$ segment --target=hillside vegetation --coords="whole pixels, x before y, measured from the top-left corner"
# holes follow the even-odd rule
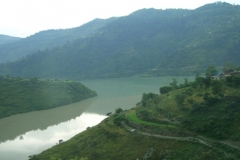
[[[206,77],[196,76],[195,82],[189,82],[186,78],[184,84],[178,85],[175,79],[170,84],[170,86],[165,86],[160,88],[160,94],[144,93],[141,100],[136,106],[130,110],[124,111],[120,108],[116,109],[115,113],[101,122],[100,124],[85,131],[79,134],[67,141],[59,144],[37,155],[32,156],[31,160],[49,159],[51,160],[56,159],[61,160],[70,159],[74,160],[85,159],[91,160],[96,159],[179,159],[187,160],[189,159],[196,160],[212,159],[221,160],[236,160],[240,158],[240,136],[239,132],[240,116],[240,76],[225,75],[224,78],[217,80],[212,80],[212,75],[217,73],[214,67],[207,68]]]
[[[152,93],[147,94],[143,94],[143,97],[136,110],[139,118],[147,121],[159,123],[163,122],[175,124],[179,124],[181,129],[190,131],[196,134],[204,135],[204,136],[219,140],[227,140],[240,142],[239,126],[240,122],[240,76],[228,76],[222,79],[216,80],[212,80],[211,77],[202,77],[196,76],[196,81],[187,83],[187,79],[184,84],[178,86],[176,80],[173,80],[170,87],[161,87],[160,89],[161,95],[157,95]]]
[[[132,133],[121,127],[114,124],[113,121],[113,117],[109,117],[103,121],[98,125],[87,130],[75,136],[71,139],[67,141],[57,145],[45,151],[38,155],[33,156],[30,160],[41,160],[45,159],[54,160],[96,160],[94,159],[103,160],[110,160],[114,159],[119,160],[128,159],[126,160],[137,159],[143,159],[144,156],[149,157],[145,159],[190,159],[194,160],[211,159],[220,159],[225,156],[223,153],[210,147],[193,142],[183,141],[164,139],[148,136],[144,136],[137,134]]]
[[[0,33],[0,48],[1,46],[1,45],[13,42],[21,39],[22,38],[9,36],[5,35],[1,35]]]
[[[12,77],[4,78],[2,75],[0,78],[0,118],[10,116],[16,114],[28,112],[32,111],[43,110],[58,107],[67,104],[73,103],[91,97],[96,96],[96,92],[92,91],[80,83],[71,81],[67,81],[63,82],[64,81],[50,80],[39,80],[36,78],[27,79],[15,78],[10,78]]]
[[[0,63],[7,62],[11,62],[16,61],[36,52],[42,50],[51,49],[65,44],[80,38],[82,38],[90,36],[95,33],[98,29],[104,26],[115,18],[111,18],[106,20],[100,19],[96,19],[76,28],[52,30],[41,31],[35,34],[25,38],[23,38],[18,41],[17,41],[3,45],[0,45],[0,59]],[[0,38],[0,44],[1,44],[1,36]]]
[[[194,10],[172,9],[161,10],[151,9],[143,9],[135,12],[127,16],[117,18],[108,23],[93,34],[91,36],[76,40],[65,45],[44,51],[39,51],[17,62],[2,64],[0,68],[0,72],[4,75],[47,78],[69,78],[73,79],[94,78],[120,77],[137,75],[146,76],[177,75],[195,75],[199,72],[203,72],[209,65],[221,66],[228,62],[239,64],[240,60],[239,54],[240,46],[240,29],[240,5],[233,5],[226,3],[218,2],[200,7]]]

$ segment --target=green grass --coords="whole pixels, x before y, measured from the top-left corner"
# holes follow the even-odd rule
[[[178,127],[173,125],[159,124],[151,122],[144,121],[137,117],[136,112],[137,111],[133,110],[127,113],[127,118],[131,121],[135,122],[139,124],[141,124],[152,127],[156,127],[160,129],[169,129],[174,130],[178,128]]]
[[[141,159],[146,153],[149,148],[154,148],[151,158],[147,159],[179,159],[186,160],[191,159],[195,160],[204,159],[209,159],[206,157],[210,157],[212,159],[224,159],[224,154],[206,146],[193,142],[172,140],[166,139],[162,139],[154,137],[145,136],[137,134],[133,134],[122,127],[114,125],[113,122],[114,117],[110,116],[98,125],[77,135],[71,139],[67,141],[57,145],[45,151],[40,154],[35,156],[32,160],[37,160],[50,159],[53,155],[57,155],[61,160],[69,160],[78,157],[78,158],[85,157],[91,160],[111,160],[113,159],[118,160],[122,160]]]

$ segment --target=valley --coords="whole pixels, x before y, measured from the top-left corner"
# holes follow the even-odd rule
[[[125,16],[109,17],[105,19],[96,18],[78,27],[51,29],[43,30],[23,38],[0,34],[0,160],[7,160],[68,160],[87,160],[138,159],[149,160],[154,159],[173,160],[236,160],[240,159],[240,70],[240,6],[224,2],[215,2],[192,9],[165,9],[145,8],[137,10]],[[79,20],[79,15],[75,15],[69,19]],[[82,14],[80,18],[88,15]],[[60,16],[63,21],[65,16]]]
[[[52,109],[40,111],[21,114],[5,118],[0,120],[0,127],[5,129],[0,131],[0,159],[3,160],[15,159],[17,156],[19,160],[25,160],[30,155],[36,154],[56,144],[60,138],[66,141],[75,135],[85,130],[87,127],[96,125],[102,120],[101,117],[106,119],[106,113],[110,112],[114,112],[116,108],[128,109],[134,107],[141,99],[142,93],[147,93],[149,92],[158,93],[159,86],[167,85],[172,78],[176,78],[180,82],[184,82],[184,78],[188,78],[190,82],[194,77],[171,77],[155,77],[141,78],[137,77],[121,78],[107,79],[89,80],[79,81],[84,85],[94,90],[98,90],[98,96],[91,98],[72,104]],[[15,154],[8,154],[13,152]],[[99,121],[94,121],[95,119]]]
[[[10,60],[0,64],[0,75],[9,75],[13,77],[20,77],[29,78],[36,77],[40,78],[81,80],[86,79],[115,78],[135,76],[184,76],[195,75],[198,73],[203,73],[207,67],[212,66],[220,67],[229,62],[235,65],[239,65],[239,52],[240,32],[238,28],[240,27],[240,6],[222,2],[210,3],[193,10],[181,9],[142,9],[134,12],[127,16],[102,20],[94,20],[78,28],[79,30],[74,29],[54,31],[47,31],[41,32],[21,40],[21,44],[17,44],[8,48],[7,44],[0,47],[0,59],[7,59],[5,56],[16,58],[15,55],[26,54],[18,59]],[[59,32],[66,34],[71,38],[68,43],[66,36],[61,37]],[[35,51],[29,52],[22,50],[25,48],[29,49],[35,46]],[[54,43],[58,44],[49,46],[40,44],[45,43],[48,45]],[[74,37],[75,34],[83,34],[79,37]],[[64,41],[58,45],[59,40]]]
[[[48,149],[38,155],[34,155],[31,160],[46,159],[75,159],[79,159],[83,158],[88,159],[112,159],[117,155],[119,159],[123,159],[126,154],[128,159],[137,159],[142,156],[146,159],[163,159],[167,158],[174,159],[178,158],[185,159],[203,159],[207,158],[224,160],[240,158],[239,152],[240,148],[239,142],[240,136],[238,131],[239,117],[240,112],[239,103],[239,87],[239,76],[228,76],[222,79],[216,80],[206,77],[195,76],[195,81],[190,82],[185,79],[185,83],[178,85],[175,78],[169,86],[164,86],[160,87],[161,94],[149,93],[144,93],[140,102],[133,108],[125,110],[121,108],[117,108],[114,113],[99,124],[75,136],[68,141]],[[224,93],[233,98],[227,100]],[[162,89],[168,88],[168,91]],[[110,149],[111,152],[107,154]]]

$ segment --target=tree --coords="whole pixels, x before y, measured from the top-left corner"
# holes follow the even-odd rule
[[[50,160],[62,160],[60,156],[61,155],[55,154],[54,155],[50,155]]]
[[[205,74],[206,74],[206,77],[210,77],[214,76],[218,74],[218,72],[215,67],[216,66],[211,66],[209,67],[208,67]]]
[[[210,87],[211,79],[211,77],[207,77],[204,79],[204,83],[206,87]]]
[[[146,120],[150,119],[149,118],[149,112],[146,110],[141,110],[140,109],[139,114],[141,118],[141,119]]]
[[[211,86],[213,94],[216,94],[221,92],[222,86],[222,82],[221,81],[217,81],[215,80],[211,82]]]
[[[205,79],[204,77],[200,77],[198,74],[195,79],[196,85],[201,87],[202,89],[202,85],[203,86],[205,82],[204,83]]]
[[[117,108],[115,111],[115,113],[119,114],[120,113],[124,110],[121,108]]]
[[[231,63],[226,63],[223,68],[223,72],[225,73],[228,69],[235,70],[235,66]]]
[[[170,83],[170,86],[174,88],[177,88],[177,82],[176,78],[173,78],[173,82]]]
[[[182,105],[184,103],[185,99],[186,96],[183,94],[177,94],[176,96],[175,94],[175,99],[178,105]]]
[[[188,78],[184,78],[184,85],[187,86],[188,86]]]
[[[173,88],[169,86],[163,86],[162,88],[161,86],[159,90],[160,94],[165,94],[173,90]]]
[[[120,125],[122,121],[123,122],[128,123],[128,121],[126,117],[122,115],[117,115],[119,116],[115,117],[113,121],[115,125]]]

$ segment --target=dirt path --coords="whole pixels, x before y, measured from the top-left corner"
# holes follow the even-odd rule
[[[132,128],[124,123],[122,123],[123,127],[127,130],[134,133],[141,134],[141,135],[154,137],[166,139],[171,139],[183,141],[190,141],[200,143],[210,147],[211,147],[213,146],[209,143],[208,143],[204,140],[198,138],[192,137],[179,137],[169,136],[157,134],[147,133],[149,132],[143,132],[138,130],[134,128]]]
[[[123,122],[122,121],[122,126],[127,130],[134,133],[143,135],[144,136],[148,136],[160,138],[165,139],[170,139],[184,141],[188,141],[193,142],[200,143],[209,147],[211,147],[219,150],[225,153],[225,155],[228,155],[225,151],[217,147],[213,146],[214,143],[219,143],[238,150],[239,151],[240,151],[239,147],[228,142],[224,141],[217,141],[211,140],[201,136],[191,137],[181,137],[169,136],[157,134],[153,134],[148,132],[143,132],[135,128],[133,128],[129,126]]]

